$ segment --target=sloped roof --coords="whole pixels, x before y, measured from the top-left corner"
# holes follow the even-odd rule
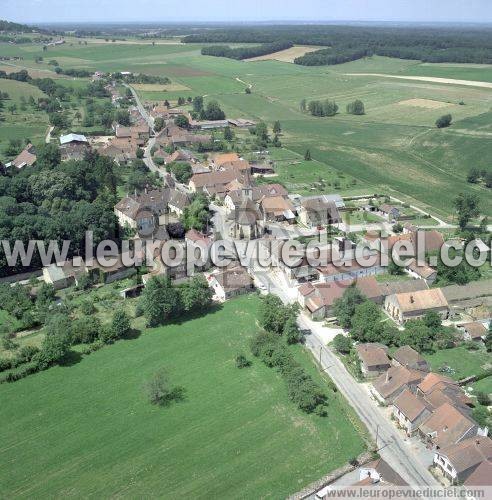
[[[87,143],[88,141],[85,135],[71,133],[69,134],[60,136],[60,143],[61,145],[66,144],[72,142],[83,142]]]
[[[267,213],[272,213],[275,215],[282,215],[284,212],[289,211],[294,212],[294,207],[292,203],[287,199],[281,196],[270,196],[262,199],[260,203],[263,210]]]
[[[170,199],[174,192],[171,188],[163,188],[149,191],[135,195],[130,195],[122,199],[116,204],[115,209],[132,219],[135,219],[140,210],[147,208],[162,212],[166,209]]]
[[[483,460],[475,470],[464,482],[464,486],[492,486],[492,460]]]
[[[379,282],[380,289],[383,296],[387,296],[395,294],[413,292],[421,290],[426,290],[429,288],[425,280],[419,279],[414,279],[410,280],[403,280],[383,282]]]
[[[456,382],[450,378],[439,374],[434,373],[430,373],[425,376],[425,378],[419,383],[418,388],[422,393],[426,394],[430,392],[437,384],[445,384],[456,385]]]
[[[442,233],[436,230],[418,230],[412,233],[411,232],[413,242],[416,248],[419,246],[419,240],[423,241],[425,252],[431,252],[435,251],[440,250],[444,243],[444,239]]]
[[[435,445],[441,448],[445,448],[459,442],[466,432],[476,426],[475,422],[463,414],[460,410],[449,403],[445,403],[435,410],[435,411],[420,427],[421,431],[432,436],[430,436]]]
[[[379,344],[371,343],[366,343],[362,344],[358,344],[356,347],[356,350],[360,359],[366,367],[383,366],[385,365],[390,366],[390,361],[387,355],[387,348]]]
[[[222,166],[224,163],[236,161],[241,159],[237,153],[224,153],[222,154],[218,154],[214,159],[214,164],[218,166]]]
[[[251,277],[243,267],[239,265],[227,269],[219,273],[214,276],[217,281],[222,288],[226,291],[231,291],[240,289],[251,286],[253,281]]]
[[[418,397],[412,393],[409,389],[406,389],[398,395],[394,400],[393,405],[399,409],[403,414],[410,422],[414,422],[426,409],[430,410],[429,406],[423,399]]]
[[[376,391],[385,399],[389,397],[397,391],[410,383],[416,383],[423,378],[423,373],[400,366],[396,367],[393,366],[388,369],[386,373],[381,374],[378,378],[373,381],[373,385]]]
[[[387,462],[380,458],[372,462],[368,463],[363,466],[364,469],[374,469],[379,475],[381,479],[381,482],[396,486],[409,486],[403,479]]]
[[[221,163],[220,168],[224,170],[234,169],[241,170],[250,170],[250,163],[246,160],[233,160],[235,161],[231,161],[223,162]]]
[[[414,258],[407,267],[409,267],[407,268],[423,278],[424,280],[430,278],[433,274],[437,273],[437,271],[431,267],[427,265],[418,265],[416,260]]]
[[[208,245],[212,243],[212,240],[206,235],[200,232],[195,229],[190,229],[192,230],[187,231],[185,235],[185,238],[195,243],[202,243],[208,246]]]
[[[196,174],[191,177],[190,181],[197,187],[212,186],[222,184],[220,185],[225,185],[235,179],[239,179],[242,180],[241,174],[234,170],[228,170],[226,171],[222,171]]]
[[[36,162],[37,158],[33,151],[34,151],[32,144],[28,144],[24,149],[11,163],[14,167],[21,168],[24,166],[32,166]]]
[[[462,325],[463,329],[469,334],[472,339],[479,339],[487,335],[488,331],[484,324],[480,322],[471,322]]]
[[[311,303],[306,303],[306,305],[311,312],[313,312],[323,306],[329,307],[333,306],[334,302],[338,299],[342,297],[346,289],[350,286],[354,286],[365,296],[369,299],[375,299],[380,297],[380,293],[377,281],[374,276],[368,276],[360,278],[356,280],[348,280],[334,281],[326,283],[317,283],[312,285],[316,298],[318,299]],[[307,292],[307,288],[302,290]],[[310,296],[310,300],[314,297]]]
[[[425,371],[429,371],[429,366],[426,360],[415,350],[409,346],[405,345],[397,349],[392,356],[392,358],[399,362],[402,365],[410,369],[417,369]]]
[[[447,457],[458,473],[465,471],[486,460],[492,460],[492,441],[489,437],[476,436],[464,440],[458,443],[442,449],[439,453]]]
[[[448,303],[440,288],[435,289],[423,290],[419,291],[396,294],[396,299],[402,312],[407,312],[420,311],[437,308],[448,308]]]

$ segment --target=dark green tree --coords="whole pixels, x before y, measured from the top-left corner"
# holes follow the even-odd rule
[[[181,298],[178,291],[172,284],[170,278],[158,277],[153,277],[147,284],[142,294],[141,301],[142,306],[147,322],[147,326],[154,327],[164,323],[170,319],[178,316],[182,310]]]
[[[207,281],[203,275],[198,275],[193,277],[191,281],[187,282],[181,289],[181,300],[185,311],[188,312],[194,311],[199,312],[207,310],[212,303],[213,291],[208,285]]]
[[[41,345],[41,350],[36,356],[37,361],[40,368],[44,369],[62,360],[68,352],[72,343],[71,332],[71,320],[66,316],[58,313],[50,318],[45,327],[45,337]]]
[[[181,401],[184,397],[184,389],[178,386],[174,386],[171,384],[167,370],[161,367],[147,383],[145,387],[149,400],[152,404],[165,407],[170,405],[172,402]]]
[[[477,195],[475,194],[460,193],[454,201],[454,206],[456,210],[458,217],[458,223],[461,230],[464,230],[470,221],[472,219],[476,217],[480,214],[479,199]]]
[[[187,117],[183,115],[179,115],[175,118],[174,123],[179,127],[185,129],[189,129],[190,125],[189,121]]]
[[[224,140],[228,141],[229,142],[233,140],[234,138],[234,134],[231,128],[230,127],[226,127],[223,134]]]
[[[347,336],[340,334],[338,334],[334,337],[333,342],[333,347],[339,352],[343,354],[349,354],[352,348],[352,343],[351,339]]]
[[[203,110],[203,97],[201,96],[197,96],[193,98],[193,110],[198,113]]]
[[[119,309],[114,312],[110,328],[111,336],[114,340],[127,337],[131,330],[131,326],[130,319],[127,313],[123,309]]]
[[[451,114],[447,114],[438,118],[435,123],[437,128],[445,128],[450,126],[452,121],[452,116]]]
[[[359,115],[364,115],[365,113],[365,109],[364,105],[362,101],[358,99],[348,104],[347,105],[346,110],[348,114]]]
[[[365,299],[359,290],[354,286],[349,286],[344,292],[343,296],[339,299],[335,300],[334,305],[334,313],[337,318],[339,323],[343,328],[348,329],[351,327],[352,321],[355,311],[356,306],[363,303]]]
[[[472,183],[477,183],[481,176],[480,170],[477,168],[471,168],[468,173],[467,176],[467,182]]]

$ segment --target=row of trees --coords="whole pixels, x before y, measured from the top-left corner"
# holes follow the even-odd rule
[[[302,112],[308,111],[311,115],[319,117],[332,116],[336,115],[339,109],[338,105],[334,101],[327,99],[322,101],[320,100],[312,100],[308,102],[304,98],[299,105]],[[360,100],[357,99],[347,104],[346,111],[348,114],[359,115],[365,114],[365,110],[364,103]]]
[[[118,309],[114,313],[110,323],[102,325],[98,318],[93,316],[83,316],[73,320],[68,314],[62,312],[50,315],[46,323],[44,329],[45,336],[40,348],[30,346],[21,348],[16,355],[9,358],[0,359],[0,371],[10,370],[7,374],[0,378],[0,382],[13,382],[33,373],[46,369],[56,364],[63,363],[69,354],[72,345],[84,343],[93,345],[97,348],[106,343],[111,343],[118,339],[128,336],[131,331],[130,318],[124,310]]]
[[[336,65],[360,59],[372,55],[373,51],[366,49],[334,48],[336,49],[329,48],[311,52],[309,52],[295,59],[293,63],[297,64],[307,66]]]
[[[201,55],[206,55],[220,57],[224,57],[239,60],[262,56],[290,48],[294,45],[288,41],[282,41],[280,42],[276,42],[264,44],[252,47],[242,47],[232,48],[226,45],[215,45],[202,48]]]
[[[259,323],[264,330],[258,333],[251,342],[251,348],[252,354],[262,360],[267,366],[276,368],[280,373],[286,384],[290,400],[298,406],[303,412],[310,413],[314,412],[324,417],[327,413],[327,396],[323,390],[304,369],[296,362],[292,353],[288,348],[288,344],[296,343],[302,341],[302,335],[297,326],[296,319],[298,312],[298,306],[284,306],[277,296],[270,294],[262,298],[259,314]]]
[[[155,327],[163,324],[171,320],[178,318],[184,314],[200,314],[210,308],[212,300],[213,292],[206,280],[203,276],[199,275],[194,277],[189,281],[181,286],[174,285],[169,278],[158,276],[152,278],[147,284],[140,300],[140,307],[146,319],[147,327]]]

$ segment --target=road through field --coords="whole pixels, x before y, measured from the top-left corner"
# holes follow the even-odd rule
[[[492,83],[488,82],[466,80],[443,78],[437,77],[415,76],[393,75],[377,73],[346,73],[343,75],[350,76],[370,76],[390,78],[411,80],[438,83],[460,85],[478,87],[487,88],[492,89]]]

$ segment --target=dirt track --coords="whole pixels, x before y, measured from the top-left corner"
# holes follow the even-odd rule
[[[405,76],[374,73],[347,73],[346,76],[371,76],[391,78],[428,82],[449,84],[469,86],[488,88],[492,89],[492,83],[488,82],[465,80],[442,78],[435,77],[413,76]]]

